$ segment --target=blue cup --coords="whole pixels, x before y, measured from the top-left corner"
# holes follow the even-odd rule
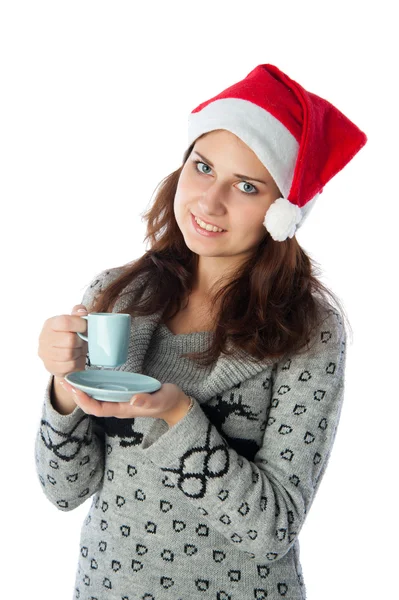
[[[127,361],[131,327],[131,315],[122,313],[90,313],[86,316],[81,316],[82,319],[86,319],[88,323],[87,328],[87,336],[77,332],[78,336],[88,343],[88,352],[91,365],[102,367],[117,367],[122,365]]]

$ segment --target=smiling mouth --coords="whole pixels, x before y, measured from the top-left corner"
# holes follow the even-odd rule
[[[200,219],[195,215],[192,213],[191,213],[194,220],[200,227],[206,231],[210,231],[213,232],[213,229],[215,227],[222,232],[228,231],[224,229],[215,225],[206,222],[201,219]],[[212,228],[212,229],[207,229],[206,226],[208,226]]]

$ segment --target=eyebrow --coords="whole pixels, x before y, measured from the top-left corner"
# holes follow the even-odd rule
[[[244,180],[252,180],[266,185],[268,184],[266,181],[249,176],[241,174],[233,173],[234,176]],[[212,167],[214,167],[210,160],[205,157],[198,152],[198,151],[194,150],[193,152],[197,154],[201,159]]]

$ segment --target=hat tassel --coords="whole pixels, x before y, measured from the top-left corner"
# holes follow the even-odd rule
[[[283,196],[274,201],[266,212],[265,218],[263,223],[267,230],[275,241],[283,241],[294,236],[298,225],[302,218],[302,211],[298,206],[293,204]]]

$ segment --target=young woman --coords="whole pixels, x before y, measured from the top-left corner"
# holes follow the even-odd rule
[[[333,293],[317,279],[312,262],[296,240],[295,231],[302,225],[326,183],[349,162],[366,142],[366,135],[329,102],[309,92],[273,65],[261,64],[240,81],[194,109],[189,117],[189,139],[182,166],[163,181],[152,206],[145,215],[150,249],[134,263],[100,272],[86,289],[80,308],[95,312],[124,312],[133,315],[128,361],[117,370],[149,375],[163,383],[158,392],[137,394],[130,402],[101,402],[66,383],[64,376],[74,370],[97,369],[90,364],[86,344],[76,334],[87,327],[76,311],[47,320],[40,335],[39,354],[50,374],[36,446],[37,471],[47,498],[61,510],[71,510],[94,496],[82,530],[74,597],[83,600],[180,600],[306,599],[305,587],[299,556],[298,537],[326,469],[338,426],[343,398],[347,338],[344,313]]]

